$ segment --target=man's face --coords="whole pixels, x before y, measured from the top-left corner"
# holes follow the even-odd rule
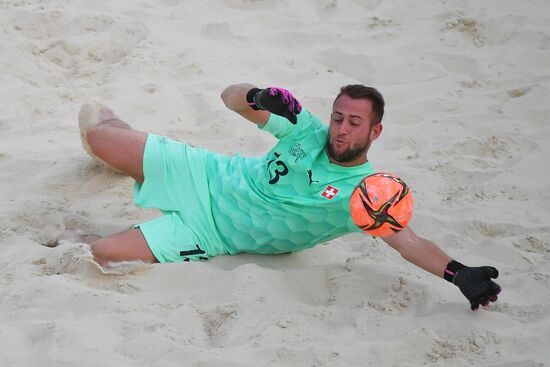
[[[367,162],[366,154],[372,141],[378,138],[382,130],[382,124],[370,124],[374,117],[371,101],[364,99],[353,99],[348,96],[344,95],[335,101],[331,116],[327,146],[327,152],[331,161],[344,166],[354,166]]]

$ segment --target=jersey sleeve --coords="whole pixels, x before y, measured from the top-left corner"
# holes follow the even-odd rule
[[[286,137],[297,136],[312,129],[315,129],[322,125],[322,122],[308,111],[303,109],[301,113],[297,115],[297,123],[293,124],[287,119],[281,116],[271,113],[267,123],[263,126],[258,125],[260,129],[267,131],[271,133],[280,140]]]

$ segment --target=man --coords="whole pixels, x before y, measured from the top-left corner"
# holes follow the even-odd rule
[[[148,262],[167,262],[199,260],[222,254],[236,254],[240,252],[274,254],[301,250],[357,230],[349,215],[349,197],[356,184],[365,176],[375,172],[366,156],[371,143],[379,137],[383,127],[384,99],[376,89],[360,85],[350,85],[342,88],[334,102],[329,127],[303,108],[290,92],[281,88],[259,89],[249,84],[237,84],[224,89],[221,98],[227,107],[277,137],[279,141],[266,156],[257,158],[220,155],[163,137],[133,130],[105,106],[95,103],[85,104],[78,115],[84,147],[92,156],[109,167],[135,179],[135,205],[160,209],[164,216],[111,236],[98,239],[91,244],[93,255],[99,264],[128,260],[140,260]],[[490,279],[499,276],[494,267],[467,267],[452,259],[433,243],[416,235],[408,226],[401,231],[383,240],[410,262],[457,285],[470,302],[472,310],[496,300],[501,288]]]

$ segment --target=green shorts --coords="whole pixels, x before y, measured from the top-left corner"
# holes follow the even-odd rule
[[[219,236],[211,214],[211,204],[206,167],[206,151],[186,144],[153,134],[149,134],[146,142],[143,159],[144,181],[142,185],[136,183],[134,187],[134,202],[137,206],[160,209],[164,215],[148,222],[137,225],[141,230],[152,252],[159,262],[176,262],[192,260],[201,260],[228,253]]]

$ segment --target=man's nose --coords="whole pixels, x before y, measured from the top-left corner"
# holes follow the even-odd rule
[[[339,131],[341,135],[348,135],[350,130],[350,121],[346,119],[345,119],[341,125],[340,127],[340,131]]]

